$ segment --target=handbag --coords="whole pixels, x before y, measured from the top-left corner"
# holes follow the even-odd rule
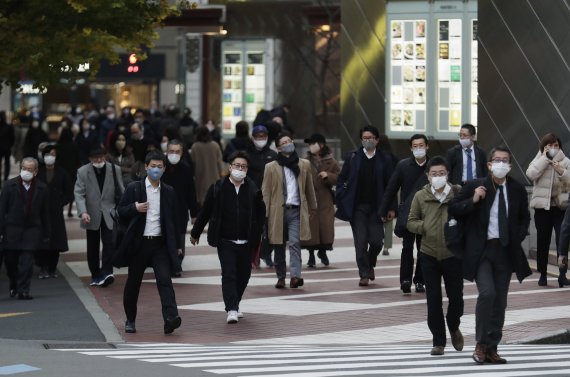
[[[398,207],[396,221],[394,227],[394,233],[397,237],[402,238],[406,234],[407,230],[407,225],[409,213],[411,206],[412,200],[415,195],[427,181],[426,175],[422,173],[418,178],[415,183],[411,191],[405,201],[401,202]]]

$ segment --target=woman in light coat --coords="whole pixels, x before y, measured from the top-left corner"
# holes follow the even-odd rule
[[[301,242],[301,246],[309,250],[309,259],[307,265],[309,267],[315,267],[315,258],[314,251],[317,250],[317,255],[321,261],[325,266],[329,266],[329,261],[326,251],[331,250],[334,240],[334,225],[335,213],[334,200],[335,194],[332,188],[336,186],[337,179],[340,169],[338,162],[334,159],[323,135],[318,134],[314,134],[309,138],[304,140],[309,146],[309,152],[307,158],[311,165],[312,179],[317,201],[317,205],[318,211],[312,213],[310,218],[311,240]]]
[[[530,207],[535,209],[534,218],[537,234],[537,270],[541,274],[538,282],[538,286],[547,286],[547,280],[546,276],[549,250],[552,232],[554,228],[556,237],[556,244],[558,245],[561,224],[568,204],[568,197],[570,189],[570,161],[562,151],[562,144],[559,138],[553,133],[548,133],[542,137],[539,143],[539,151],[529,166],[526,172],[527,177],[533,182],[533,188]],[[561,268],[558,280],[560,287],[570,284],[566,277],[566,270]]]
[[[208,189],[222,176],[223,168],[222,153],[220,147],[212,138],[211,134],[205,126],[197,127],[195,140],[191,150],[192,159],[194,163],[195,171],[196,197],[200,206],[203,205]]]

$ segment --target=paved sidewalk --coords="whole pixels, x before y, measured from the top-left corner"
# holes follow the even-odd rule
[[[302,288],[278,290],[273,287],[276,279],[273,269],[263,268],[254,271],[240,308],[246,316],[236,325],[226,325],[221,292],[219,263],[215,249],[205,246],[206,236],[201,237],[201,246],[187,246],[183,277],[174,279],[175,288],[183,326],[168,337],[163,334],[159,299],[151,269],[147,270],[139,301],[136,334],[124,334],[123,327],[125,318],[122,305],[122,295],[127,269],[116,270],[116,282],[108,288],[88,288],[125,342],[225,343],[230,342],[245,344],[431,344],[431,336],[427,327],[425,294],[414,293],[410,296],[402,296],[399,287],[399,258],[402,243],[396,238],[389,256],[379,256],[376,279],[369,287],[358,287],[358,273],[355,265],[350,226],[337,221],[335,250],[329,253],[331,262],[330,268],[319,265],[317,269],[303,269],[305,284]],[[570,289],[558,289],[555,276],[549,277],[549,286],[544,288],[537,285],[538,274],[534,274],[520,285],[514,278],[511,285],[504,337],[505,343],[516,343],[544,337],[570,328]],[[71,251],[63,255],[63,260],[87,287],[89,275],[85,259],[85,240],[77,219],[67,219]],[[466,338],[467,347],[474,346],[474,310],[477,292],[473,283],[466,282],[464,291],[465,307],[461,328]],[[103,331],[110,341],[116,341],[117,331]],[[308,252],[303,251],[304,263]]]

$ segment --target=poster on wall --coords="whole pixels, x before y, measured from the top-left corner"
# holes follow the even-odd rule
[[[426,84],[427,78],[426,61],[427,25],[426,20],[417,19],[415,20],[392,20],[390,26],[391,45],[390,50],[390,74],[391,78],[389,118],[391,131],[426,131]]]
[[[437,77],[438,93],[438,131],[453,132],[458,131],[461,124],[462,90],[462,19],[439,19],[437,22],[439,34],[438,35],[438,54],[437,65],[438,79]]]
[[[222,113],[222,130],[231,130],[234,125],[241,119],[242,105],[242,97],[241,93],[242,81],[243,55],[241,51],[237,50],[224,51],[223,58],[223,81],[222,98],[223,102]]]

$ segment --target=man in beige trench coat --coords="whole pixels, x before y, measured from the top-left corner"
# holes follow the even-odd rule
[[[281,134],[275,139],[275,144],[279,153],[277,159],[265,166],[264,178],[262,186],[263,199],[266,206],[266,215],[268,219],[268,233],[269,243],[275,246],[275,267],[278,280],[274,288],[285,288],[286,267],[285,248],[285,242],[288,241],[290,254],[290,288],[297,288],[305,284],[301,275],[301,254],[300,241],[310,240],[311,236],[309,219],[310,213],[318,208],[312,178],[309,160],[298,158],[292,138],[285,134]]]

